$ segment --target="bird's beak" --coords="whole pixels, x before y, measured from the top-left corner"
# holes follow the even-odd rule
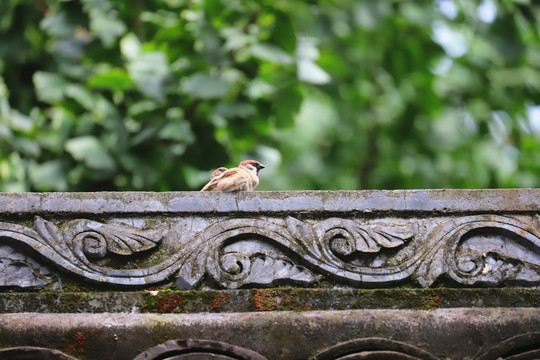
[[[266,167],[264,165],[260,164],[257,166],[258,171],[259,170],[263,169]]]

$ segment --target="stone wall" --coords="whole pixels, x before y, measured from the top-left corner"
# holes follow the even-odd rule
[[[260,359],[444,358],[459,359],[531,358],[540,357],[540,189],[495,190],[317,191],[229,193],[174,192],[170,193],[42,193],[0,194],[0,348],[0,358],[159,359]]]

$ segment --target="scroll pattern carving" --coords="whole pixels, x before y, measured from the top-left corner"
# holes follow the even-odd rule
[[[34,222],[35,230],[16,224],[0,223],[0,236],[25,244],[50,261],[67,271],[95,281],[123,284],[132,276],[137,277],[145,272],[140,270],[126,270],[120,271],[98,266],[89,260],[103,258],[109,253],[122,254],[128,255],[155,247],[162,237],[162,231],[157,229],[144,231],[125,228],[114,225],[109,225],[87,220],[76,220],[67,224],[67,229],[63,236],[56,225],[37,216]]]
[[[431,254],[424,265],[428,264],[424,278],[428,286],[438,276],[444,273],[459,284],[472,285],[478,284],[495,286],[503,283],[530,284],[538,284],[540,280],[540,237],[536,230],[515,219],[501,216],[481,215],[454,220],[441,228],[444,233],[440,240],[440,246],[432,246]]]
[[[21,243],[64,270],[94,281],[122,285],[144,285],[157,283],[175,277],[186,289],[195,286],[207,274],[219,287],[232,289],[252,286],[291,285],[310,286],[320,280],[357,287],[398,283],[402,281],[415,281],[427,288],[442,276],[457,283],[470,286],[509,283],[534,285],[540,283],[540,235],[525,217],[515,218],[496,215],[476,215],[452,218],[359,220],[332,218],[322,220],[287,218],[247,218],[227,219],[211,223],[192,234],[175,231],[175,224],[189,222],[190,218],[172,220],[151,229],[136,229],[122,225],[102,223],[90,220],[75,220],[59,224],[36,217],[33,229],[18,224],[0,223],[0,238],[10,239],[10,247]],[[37,270],[26,272],[32,274],[27,286],[40,286],[50,281]],[[152,258],[152,249],[168,252],[166,256]],[[134,257],[153,260],[135,265]],[[164,237],[171,239],[174,246],[161,244]],[[14,286],[12,282],[0,279],[0,286]]]
[[[195,285],[206,271],[222,286],[228,288],[236,288],[244,286],[273,284],[285,280],[306,285],[317,281],[321,277],[298,263],[303,262],[301,254],[305,252],[299,244],[295,243],[286,228],[275,223],[258,219],[236,219],[219,222],[213,225],[197,236],[192,243],[195,249],[186,261],[192,266],[180,268],[179,276],[191,285]]]
[[[205,270],[224,287],[231,288],[274,283],[284,280],[308,285],[327,275],[358,282],[373,280],[378,276],[388,274],[404,278],[408,275],[407,271],[387,269],[375,269],[359,266],[349,262],[348,257],[363,253],[378,253],[385,249],[398,248],[414,237],[414,226],[403,226],[393,225],[386,230],[384,225],[362,226],[351,220],[333,218],[316,223],[313,225],[288,216],[284,224],[256,219],[243,219],[227,220],[214,225],[197,237],[207,240],[200,243],[187,261],[193,266],[180,268],[179,276],[192,285],[198,282]]]

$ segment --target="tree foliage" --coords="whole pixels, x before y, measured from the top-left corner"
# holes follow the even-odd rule
[[[540,145],[540,6],[521,0],[356,1],[246,0],[120,0],[29,1],[1,1],[0,37],[0,191],[199,190],[215,167],[224,165],[233,166],[244,158],[256,158],[268,166],[261,174],[260,190],[325,189],[540,186]]]

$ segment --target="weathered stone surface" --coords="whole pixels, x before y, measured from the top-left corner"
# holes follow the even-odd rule
[[[97,214],[122,213],[126,214],[197,213],[211,213],[209,214],[250,212],[257,213],[308,212],[330,213],[357,212],[436,212],[440,213],[503,212],[538,212],[540,205],[539,189],[488,189],[468,190],[441,189],[437,190],[373,190],[351,191],[275,191],[228,193],[210,192],[167,192],[163,193],[147,192],[56,193],[0,193],[0,207],[4,213],[18,215],[23,214],[42,215],[46,213]]]
[[[442,358],[455,359],[539,358],[540,350],[540,189],[485,190],[322,191],[225,193],[174,192],[170,193],[38,193],[0,194],[0,358],[103,359],[258,359],[344,359],[361,358],[424,359]]]
[[[531,344],[531,338],[538,338],[534,333],[540,331],[540,313],[539,309],[525,308],[504,309],[489,308],[485,309],[442,309],[429,311],[381,310],[286,312],[168,315],[136,314],[116,314],[113,318],[108,314],[0,314],[0,343],[17,346],[30,344],[58,349],[70,355],[85,359],[103,359],[130,360],[152,347],[170,340],[190,338],[222,342],[253,351],[268,359],[280,360],[303,359],[333,359],[339,357],[327,357],[328,352],[342,354],[344,341],[352,353],[361,353],[368,350],[382,352],[393,351],[396,355],[410,354],[416,348],[412,355],[431,354],[426,358],[475,359],[486,353],[495,355],[492,359],[504,354],[538,350],[539,344]],[[520,335],[522,340],[510,340],[512,347],[507,347],[494,354],[494,346]]]
[[[51,278],[49,276],[49,271],[30,257],[20,253],[17,249],[10,245],[6,244],[0,244],[0,286],[15,286],[23,288],[30,287],[43,287],[47,285],[51,282]]]

